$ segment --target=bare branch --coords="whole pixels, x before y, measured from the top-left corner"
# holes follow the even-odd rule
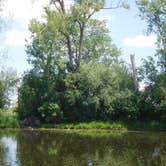
[[[60,11],[65,12],[64,1],[65,0],[50,0],[50,4],[53,4],[58,11]],[[59,8],[57,4],[57,2],[59,4]]]

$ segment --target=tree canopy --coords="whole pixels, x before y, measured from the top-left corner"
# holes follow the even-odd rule
[[[94,15],[102,9],[111,9],[111,7],[106,8],[103,0],[89,0],[85,1],[81,0],[75,0],[71,6],[67,8],[64,0],[50,0],[50,6],[45,7],[45,15],[43,20],[39,21],[35,19],[31,20],[29,27],[31,34],[31,38],[26,45],[26,52],[28,56],[28,60],[32,67],[32,69],[24,74],[22,82],[18,92],[18,109],[19,118],[24,125],[39,125],[39,123],[55,123],[68,122],[93,121],[97,120],[108,121],[114,120],[131,121],[138,120],[142,121],[151,120],[157,120],[166,121],[165,111],[166,103],[165,47],[165,2],[155,0],[151,1],[145,0],[140,0],[136,2],[140,10],[140,16],[148,22],[148,33],[155,33],[158,37],[158,46],[157,53],[159,57],[157,66],[151,57],[147,60],[145,60],[139,70],[139,77],[146,85],[144,90],[140,91],[134,88],[134,82],[131,69],[128,65],[121,61],[119,57],[121,53],[120,49],[113,43],[105,22],[97,19]],[[125,6],[122,2],[121,5]]]
[[[162,71],[166,72],[166,1],[160,0],[137,0],[137,4],[139,8],[140,12],[140,16],[143,18],[141,19],[145,19],[148,25],[148,33],[152,33],[152,32],[156,34],[158,38],[157,45],[158,43],[158,50],[157,54],[159,55],[159,64],[162,70]]]
[[[150,56],[148,60],[144,60],[143,64],[140,70],[141,76],[144,81],[145,81],[146,85],[143,95],[143,100],[146,102],[143,102],[142,107],[144,112],[150,112],[146,114],[150,117],[158,117],[158,120],[162,120],[165,119],[166,97],[166,1],[158,0],[138,0],[137,3],[138,6],[140,11],[140,15],[142,19],[146,20],[147,24],[148,24],[147,31],[149,33],[153,33],[158,36],[157,45],[157,53],[158,57],[157,64],[155,64],[155,60],[151,57]]]

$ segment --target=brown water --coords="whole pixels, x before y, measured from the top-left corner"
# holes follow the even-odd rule
[[[0,166],[161,166],[166,166],[166,133],[136,132],[123,133],[97,132],[88,132],[74,133],[43,131],[10,131],[0,130]]]

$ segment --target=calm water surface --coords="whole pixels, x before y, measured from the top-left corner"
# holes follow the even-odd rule
[[[161,166],[166,166],[166,133],[138,132],[121,133],[99,132],[88,133],[84,132],[78,133],[72,133],[49,131],[12,131],[0,130],[0,166]]]

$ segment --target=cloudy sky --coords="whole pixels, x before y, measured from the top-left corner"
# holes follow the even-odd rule
[[[7,65],[13,67],[20,74],[27,70],[29,66],[26,60],[27,58],[25,51],[25,41],[30,35],[28,29],[28,25],[29,21],[33,18],[42,19],[43,11],[43,7],[47,5],[49,0],[6,0],[4,7],[4,9],[1,13],[2,18],[6,20],[6,28],[3,29],[1,33],[0,40],[1,45],[0,48],[7,50],[9,59],[8,60]],[[129,54],[134,53],[136,57],[136,62],[139,67],[142,58],[146,58],[148,56],[153,56],[155,53],[155,48],[156,36],[154,35],[147,36],[145,32],[146,32],[146,23],[139,18],[138,15],[139,13],[135,4],[135,0],[128,0],[130,6],[130,10],[123,9],[109,10],[102,10],[95,16],[99,19],[103,20],[107,20],[107,27],[109,28],[111,37],[112,37],[113,41],[122,51],[122,58],[130,64],[129,58],[130,60]],[[68,8],[72,4],[72,0],[65,0]],[[107,0],[108,7],[111,0]]]

